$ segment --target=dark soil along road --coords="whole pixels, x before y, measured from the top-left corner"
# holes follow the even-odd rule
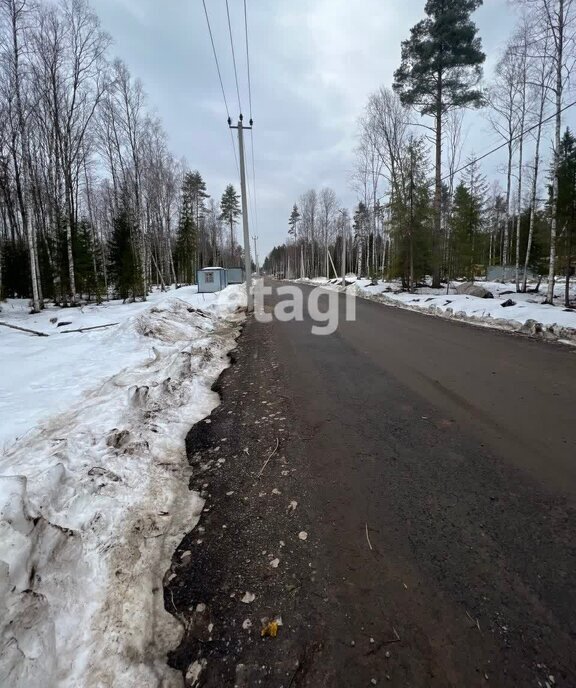
[[[571,349],[359,301],[356,323],[342,323],[334,336],[312,336],[310,319],[297,323],[247,324],[232,365],[219,380],[222,402],[207,422],[194,427],[187,440],[189,459],[196,468],[192,487],[207,494],[206,508],[200,523],[175,553],[165,596],[166,608],[183,620],[188,630],[169,662],[188,675],[187,686],[438,686],[576,686],[576,546],[573,534],[576,508],[576,428],[574,406],[576,355]],[[261,618],[283,618],[277,638],[260,638]],[[241,601],[246,592],[256,595],[251,603]]]

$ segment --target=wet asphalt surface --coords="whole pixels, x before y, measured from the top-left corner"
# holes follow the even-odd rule
[[[181,645],[169,656],[169,663],[182,671],[187,686],[421,686],[576,686],[576,545],[574,534],[576,507],[576,354],[573,348],[443,320],[358,299],[356,322],[342,322],[333,336],[312,336],[310,322],[247,322],[231,366],[217,382],[223,401],[210,418],[194,427],[187,439],[188,457],[195,469],[191,485],[207,498],[199,526],[185,538],[175,554],[165,593],[166,606],[186,627]],[[283,619],[276,638],[261,638],[261,627],[276,617]]]

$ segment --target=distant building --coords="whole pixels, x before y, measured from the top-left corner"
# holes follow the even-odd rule
[[[211,293],[223,290],[228,286],[227,270],[221,267],[206,267],[197,271],[197,277],[198,293]]]
[[[228,284],[241,284],[245,282],[245,272],[244,268],[240,267],[231,267],[227,269],[227,276]]]
[[[516,269],[515,265],[494,265],[487,268],[487,281],[494,281],[511,282],[515,281]],[[527,280],[536,280],[538,276],[533,271],[528,268],[527,275]],[[524,271],[523,265],[520,268],[520,273],[521,279],[523,279]]]

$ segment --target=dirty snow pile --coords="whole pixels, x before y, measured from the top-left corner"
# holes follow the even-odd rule
[[[447,295],[446,285],[439,290],[421,286],[412,293],[402,291],[400,281],[386,281],[378,280],[378,284],[372,285],[369,279],[357,279],[353,274],[346,276],[347,289],[359,296],[376,299],[392,305],[474,323],[480,325],[540,335],[546,338],[576,341],[576,310],[564,309],[564,281],[560,278],[555,285],[556,305],[543,304],[546,293],[546,281],[542,283],[538,292],[516,293],[514,283],[478,280],[475,284],[487,290],[494,298],[488,298],[456,293],[460,282],[452,281]],[[296,281],[339,290],[340,280],[328,280],[324,277]],[[572,300],[576,301],[576,284],[571,289]],[[536,283],[528,283],[528,290],[533,289]]]
[[[38,337],[0,326],[0,685],[12,688],[90,687],[120,685],[126,688],[181,685],[181,677],[166,666],[166,651],[178,645],[181,628],[164,609],[162,580],[181,537],[197,523],[204,501],[188,489],[189,471],[183,443],[188,430],[219,403],[211,385],[225,367],[244,315],[245,291],[238,285],[217,294],[197,294],[193,287],[153,295],[148,303],[123,305],[119,302],[80,309],[48,309],[37,316],[26,316],[21,301],[3,303],[0,321],[48,333],[49,337]],[[117,322],[112,327],[82,332],[61,331]],[[59,329],[61,320],[73,321]]]

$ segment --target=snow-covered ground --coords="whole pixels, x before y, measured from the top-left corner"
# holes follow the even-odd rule
[[[237,285],[216,294],[197,294],[194,287],[166,293],[155,292],[147,303],[125,304],[118,302],[75,309],[49,309],[31,317],[24,301],[1,303],[0,321],[48,333],[44,338],[0,326],[0,685],[12,688],[97,687],[121,685],[126,688],[181,685],[181,677],[166,666],[166,651],[177,645],[182,628],[164,609],[162,580],[180,538],[197,523],[204,501],[187,489],[189,473],[183,439],[192,425],[210,413],[219,401],[210,386],[226,366],[244,315],[245,290]],[[115,322],[114,327],[74,333],[62,331]]]
[[[387,282],[379,280],[377,285],[371,286],[370,280],[357,278],[353,275],[349,275],[346,280],[352,283],[346,288],[360,296],[376,298],[390,304],[446,317],[469,321],[481,325],[526,332],[533,334],[539,331],[541,325],[545,335],[559,339],[576,340],[576,310],[568,310],[564,308],[564,282],[560,279],[555,286],[556,305],[552,306],[543,303],[546,291],[546,283],[542,283],[539,293],[516,293],[514,283],[506,283],[479,281],[475,283],[491,292],[494,298],[482,298],[456,293],[457,282],[451,283],[450,293],[446,294],[446,287],[435,289],[428,287],[418,288],[415,293],[402,292],[398,281]],[[320,277],[311,279],[295,281],[338,289],[340,281]],[[512,300],[516,305],[503,306],[508,300]],[[572,285],[572,293],[576,299],[576,285]],[[529,289],[535,285],[528,284]]]

